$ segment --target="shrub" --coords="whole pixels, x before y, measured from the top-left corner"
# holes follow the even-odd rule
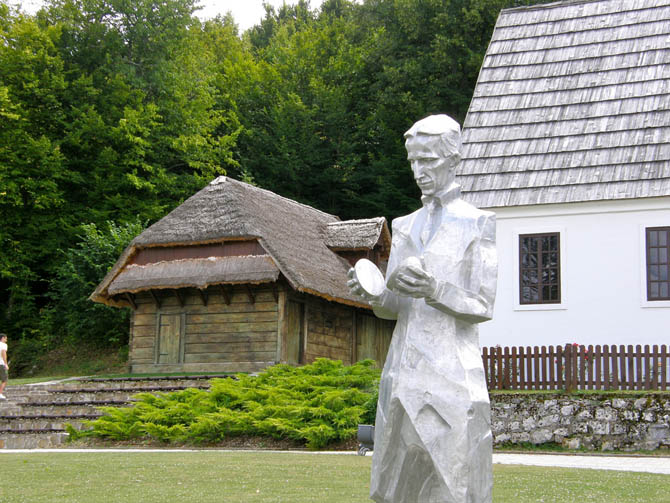
[[[319,359],[312,364],[297,368],[286,365],[275,365],[257,376],[239,375],[234,379],[213,379],[209,391],[191,389],[155,395],[144,393],[135,396],[137,403],[132,407],[121,409],[104,408],[105,416],[87,423],[91,428],[78,433],[71,429],[71,437],[78,438],[89,436],[121,440],[143,437],[167,442],[214,443],[227,437],[243,435],[291,439],[313,449],[321,448],[331,443],[355,437],[358,424],[374,416],[377,389],[380,373],[372,360],[366,360],[351,366],[345,366],[339,361]]]
[[[44,351],[44,344],[38,339],[31,339],[23,337],[16,341],[12,341],[8,354],[10,361],[10,372],[12,377],[24,375],[32,375],[34,371],[38,369],[40,358]]]
[[[86,343],[103,347],[123,345],[127,342],[128,332],[129,310],[110,307],[90,301],[89,297],[132,239],[143,230],[144,225],[139,221],[122,224],[108,222],[104,228],[98,228],[95,224],[81,225],[81,241],[74,247],[63,253],[63,260],[56,270],[55,276],[50,286],[49,296],[52,302],[49,308],[44,310],[42,329],[47,336],[49,345]]]

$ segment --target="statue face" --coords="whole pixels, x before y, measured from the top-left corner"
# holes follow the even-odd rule
[[[455,169],[459,160],[458,154],[447,157],[443,157],[436,153],[431,143],[438,141],[440,137],[420,135],[407,141],[406,146],[410,163],[416,183],[424,196],[432,196],[449,187],[455,181]]]

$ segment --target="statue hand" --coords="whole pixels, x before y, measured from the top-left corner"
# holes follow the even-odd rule
[[[368,302],[373,302],[378,301],[380,297],[372,295],[365,291],[360,284],[356,277],[355,270],[352,266],[349,270],[347,275],[348,277],[347,285],[350,291],[355,295]]]
[[[397,294],[408,296],[415,298],[425,298],[434,296],[437,289],[437,280],[430,274],[421,267],[413,264],[408,265],[402,265],[396,274],[395,284],[393,289]]]

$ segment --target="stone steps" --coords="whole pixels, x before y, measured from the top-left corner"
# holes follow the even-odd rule
[[[64,432],[27,433],[23,432],[21,433],[10,433],[0,434],[0,449],[37,449],[58,447],[67,441],[68,434]]]
[[[69,423],[76,429],[82,429],[84,420],[93,420],[103,414],[98,407],[126,407],[132,404],[134,395],[141,393],[159,394],[191,388],[209,389],[209,379],[229,376],[206,375],[204,376],[162,376],[153,378],[137,377],[103,379],[97,378],[80,378],[42,384],[8,386],[5,391],[8,401],[0,401],[0,449],[23,449],[57,447],[67,440],[65,425]]]
[[[0,435],[4,433],[43,431],[51,430],[56,431],[64,431],[66,422],[70,424],[77,429],[82,429],[84,420],[93,420],[100,417],[101,413],[90,413],[92,414],[52,415],[31,416],[33,415],[22,416],[6,417],[0,418]]]

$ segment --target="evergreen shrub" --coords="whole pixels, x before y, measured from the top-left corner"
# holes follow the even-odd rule
[[[94,437],[118,440],[145,438],[171,443],[211,444],[233,436],[267,436],[279,439],[291,439],[312,449],[323,448],[329,444],[355,438],[358,423],[373,423],[376,410],[377,389],[380,373],[372,360],[365,360],[346,367],[341,362],[322,358],[309,365],[297,367],[281,364],[269,368],[257,376],[237,375],[235,379],[225,378],[212,380],[210,390],[189,389],[181,391],[155,394],[141,393],[135,396],[136,403],[131,407],[123,409],[108,407],[102,409],[105,414],[96,420],[87,422],[88,429],[78,432],[69,426],[70,438]]]

